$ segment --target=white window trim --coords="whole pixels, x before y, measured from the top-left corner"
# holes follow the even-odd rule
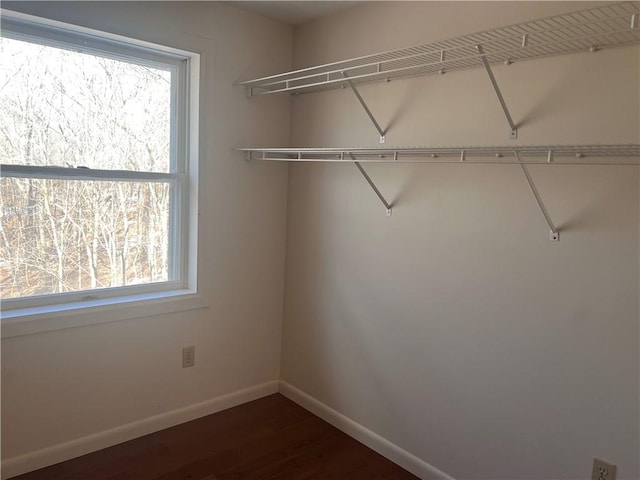
[[[89,177],[86,171],[54,167],[4,166],[2,176],[20,176],[31,175],[50,178],[97,178],[136,181],[156,181],[181,183],[180,209],[172,208],[175,213],[172,242],[181,250],[175,253],[182,259],[175,277],[179,280],[151,284],[55,294],[56,303],[42,304],[43,296],[31,303],[27,302],[16,308],[0,312],[2,338],[17,336],[67,328],[209,307],[207,302],[197,292],[197,255],[199,128],[199,81],[200,59],[198,54],[52,20],[1,9],[2,32],[10,31],[10,38],[38,37],[46,39],[47,45],[60,46],[78,45],[82,50],[132,61],[132,56],[150,66],[159,61],[164,66],[173,59],[176,63],[186,63],[186,68],[177,68],[176,81],[178,85],[174,91],[183,97],[175,99],[185,107],[178,109],[172,121],[172,131],[180,125],[184,128],[173,148],[178,149],[176,153],[185,157],[184,167],[170,173],[132,172],[91,170]]]

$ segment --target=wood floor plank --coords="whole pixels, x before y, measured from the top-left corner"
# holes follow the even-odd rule
[[[11,480],[339,480],[416,479],[416,477],[279,394],[275,394],[246,404],[49,467],[17,477]]]

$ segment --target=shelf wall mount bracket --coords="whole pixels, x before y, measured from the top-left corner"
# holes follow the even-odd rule
[[[384,144],[386,140],[386,133],[380,126],[373,114],[364,100],[360,94],[354,82],[350,79],[348,75],[345,71],[341,71],[342,76],[343,76],[368,116],[380,135],[379,139],[379,143]]]
[[[480,55],[480,58],[485,69],[488,75],[494,90],[497,96],[502,108],[510,128],[509,135],[509,139],[517,139],[517,128],[511,116],[503,96],[498,85],[490,65],[483,48],[482,45],[476,45],[476,49]]]
[[[380,191],[364,169],[358,161],[353,153],[348,153],[353,162],[380,200],[386,208],[386,213],[387,217],[392,215],[392,206],[384,197]]]
[[[530,188],[548,225],[550,230],[549,235],[549,240],[553,242],[558,242],[560,237],[559,231],[553,222],[544,204],[526,165],[521,162],[520,154],[516,151],[513,152],[522,170]]]

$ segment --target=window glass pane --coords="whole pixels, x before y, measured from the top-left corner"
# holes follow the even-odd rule
[[[169,277],[169,213],[171,186],[168,182],[149,183],[143,182],[90,181],[17,178],[1,178],[0,186],[0,298],[11,298],[167,281]]]
[[[78,52],[0,37],[0,163],[11,164],[163,172],[170,172],[170,155],[171,75],[170,71]]]

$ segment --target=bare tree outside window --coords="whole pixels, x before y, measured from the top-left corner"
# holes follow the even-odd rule
[[[111,170],[166,173],[171,171],[171,74],[169,70],[8,38],[0,38],[0,164],[64,168],[87,171],[87,177],[61,178],[40,174],[3,176],[0,181],[0,297],[7,299],[170,281],[170,240],[171,204],[175,186],[168,180],[108,179],[90,178],[93,171]]]

